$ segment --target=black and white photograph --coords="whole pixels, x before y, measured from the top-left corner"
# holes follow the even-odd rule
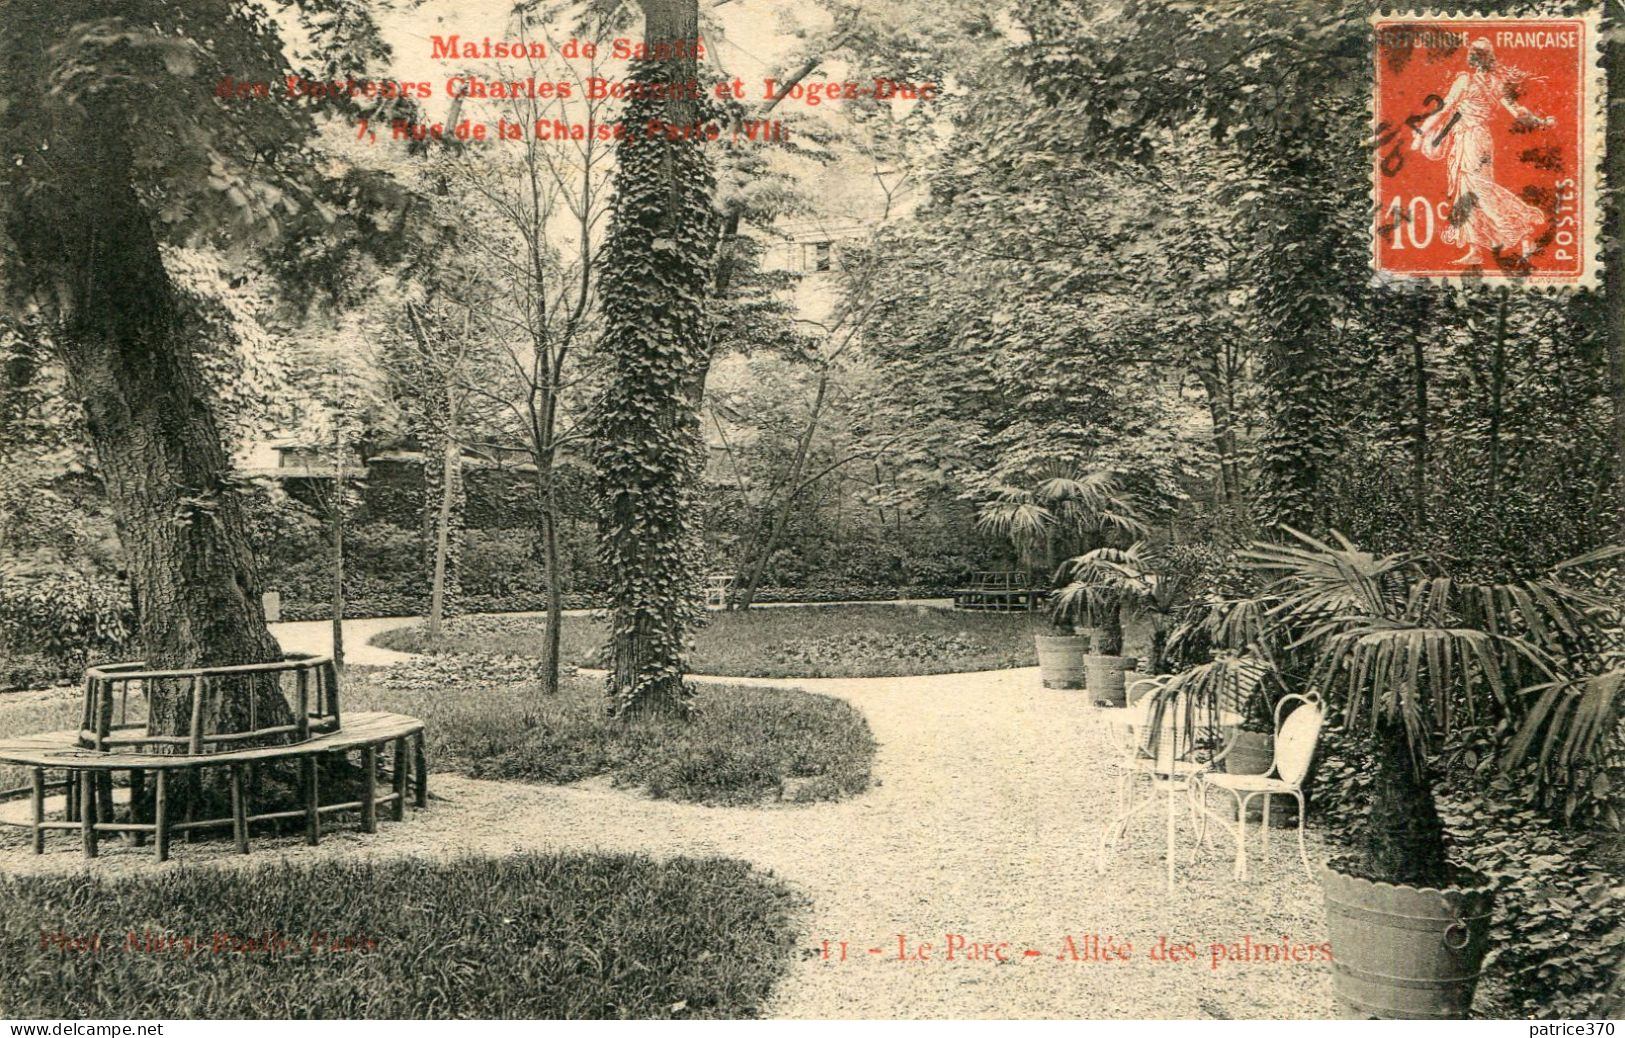
[[[1491,0],[1414,6],[1343,0],[0,0],[0,1021],[9,1036],[184,1037],[204,1021],[747,1021],[784,1031],[795,1021],[1164,1021],[1515,1020],[1513,1035],[1609,1038],[1625,1015],[1625,43],[1625,0]]]

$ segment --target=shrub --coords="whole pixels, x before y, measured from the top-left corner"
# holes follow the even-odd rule
[[[60,683],[73,681],[81,675],[82,669],[60,659],[55,659],[35,653],[19,653],[0,656],[0,692],[45,688]]]
[[[83,666],[87,659],[115,656],[123,650],[130,638],[134,618],[125,584],[112,578],[92,578],[68,571],[27,578],[0,573],[0,650],[8,654],[34,654],[72,670]]]

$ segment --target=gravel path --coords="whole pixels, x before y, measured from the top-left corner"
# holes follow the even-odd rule
[[[1097,833],[1114,806],[1112,757],[1080,694],[1041,689],[1035,669],[903,678],[770,681],[848,699],[865,713],[879,742],[875,788],[850,802],[804,807],[729,810],[653,801],[593,783],[564,787],[514,785],[436,775],[430,811],[382,825],[375,837],[335,831],[318,848],[261,840],[251,858],[233,855],[228,843],[177,847],[179,859],[253,867],[278,855],[297,861],[338,855],[501,854],[520,849],[596,849],[741,857],[786,879],[810,898],[802,951],[767,1010],[778,1017],[1235,1017],[1323,1017],[1331,1012],[1330,970],[1322,963],[1226,962],[1213,969],[1210,944],[1242,941],[1316,943],[1326,940],[1318,886],[1303,874],[1287,831],[1244,885],[1230,880],[1228,852],[1212,849],[1193,867],[1182,860],[1179,886],[1168,896],[1163,884],[1160,823],[1138,823],[1104,877],[1093,868]],[[45,857],[35,858],[15,834],[0,836],[0,872],[20,873],[81,867],[76,840],[55,836]],[[1086,953],[1090,933],[1134,943],[1127,963],[1061,959],[1067,934]],[[945,961],[947,934],[975,942],[1009,942],[1008,961]],[[103,872],[153,869],[150,852],[109,842],[97,867]],[[1195,961],[1153,961],[1149,954],[1160,936],[1195,946]],[[933,945],[930,962],[896,962],[898,936]],[[847,961],[822,958],[823,940],[848,942]],[[1321,855],[1312,831],[1311,860]]]

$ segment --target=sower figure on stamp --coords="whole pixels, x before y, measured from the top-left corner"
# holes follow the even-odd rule
[[[1442,234],[1443,242],[1464,245],[1466,253],[1452,262],[1458,265],[1481,265],[1480,250],[1515,250],[1524,259],[1534,251],[1536,240],[1546,222],[1545,214],[1494,180],[1494,137],[1490,121],[1497,106],[1506,109],[1523,128],[1555,126],[1555,118],[1538,116],[1518,101],[1521,89],[1532,77],[1515,67],[1497,61],[1489,40],[1480,36],[1467,50],[1467,71],[1457,75],[1441,108],[1414,129],[1413,147],[1430,159],[1445,158],[1448,172],[1447,194],[1451,210],[1449,226]]]

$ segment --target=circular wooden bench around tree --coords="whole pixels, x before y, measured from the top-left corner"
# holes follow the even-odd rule
[[[427,806],[427,778],[423,722],[405,715],[373,712],[340,716],[337,673],[328,657],[292,655],[278,663],[168,671],[147,670],[139,663],[116,664],[87,670],[81,728],[0,740],[0,761],[29,768],[28,784],[0,792],[0,802],[29,800],[27,820],[0,814],[0,823],[31,828],[34,853],[43,853],[45,833],[54,830],[79,831],[86,857],[95,857],[102,834],[130,833],[138,845],[151,835],[159,861],[167,860],[173,835],[230,826],[239,851],[247,854],[252,823],[304,818],[306,842],[319,842],[322,815],[358,811],[362,830],[374,833],[380,806],[402,820],[409,792],[418,807]],[[257,728],[252,708],[242,730],[209,731],[206,724],[212,693],[218,696],[221,683],[256,681],[260,691],[281,689],[294,721]],[[173,818],[174,782],[209,769],[224,769],[230,794],[229,817]],[[184,682],[192,697],[187,736],[149,734],[139,708],[155,682]],[[298,804],[253,804],[255,784],[244,777],[276,762],[298,763]],[[324,803],[319,764],[322,757],[360,755],[359,791],[343,788],[338,798]],[[113,776],[128,773],[129,818],[115,821]],[[59,817],[47,817],[47,793],[64,793]],[[388,753],[387,788],[380,793],[380,757]],[[132,689],[137,701],[136,721],[129,719]]]

